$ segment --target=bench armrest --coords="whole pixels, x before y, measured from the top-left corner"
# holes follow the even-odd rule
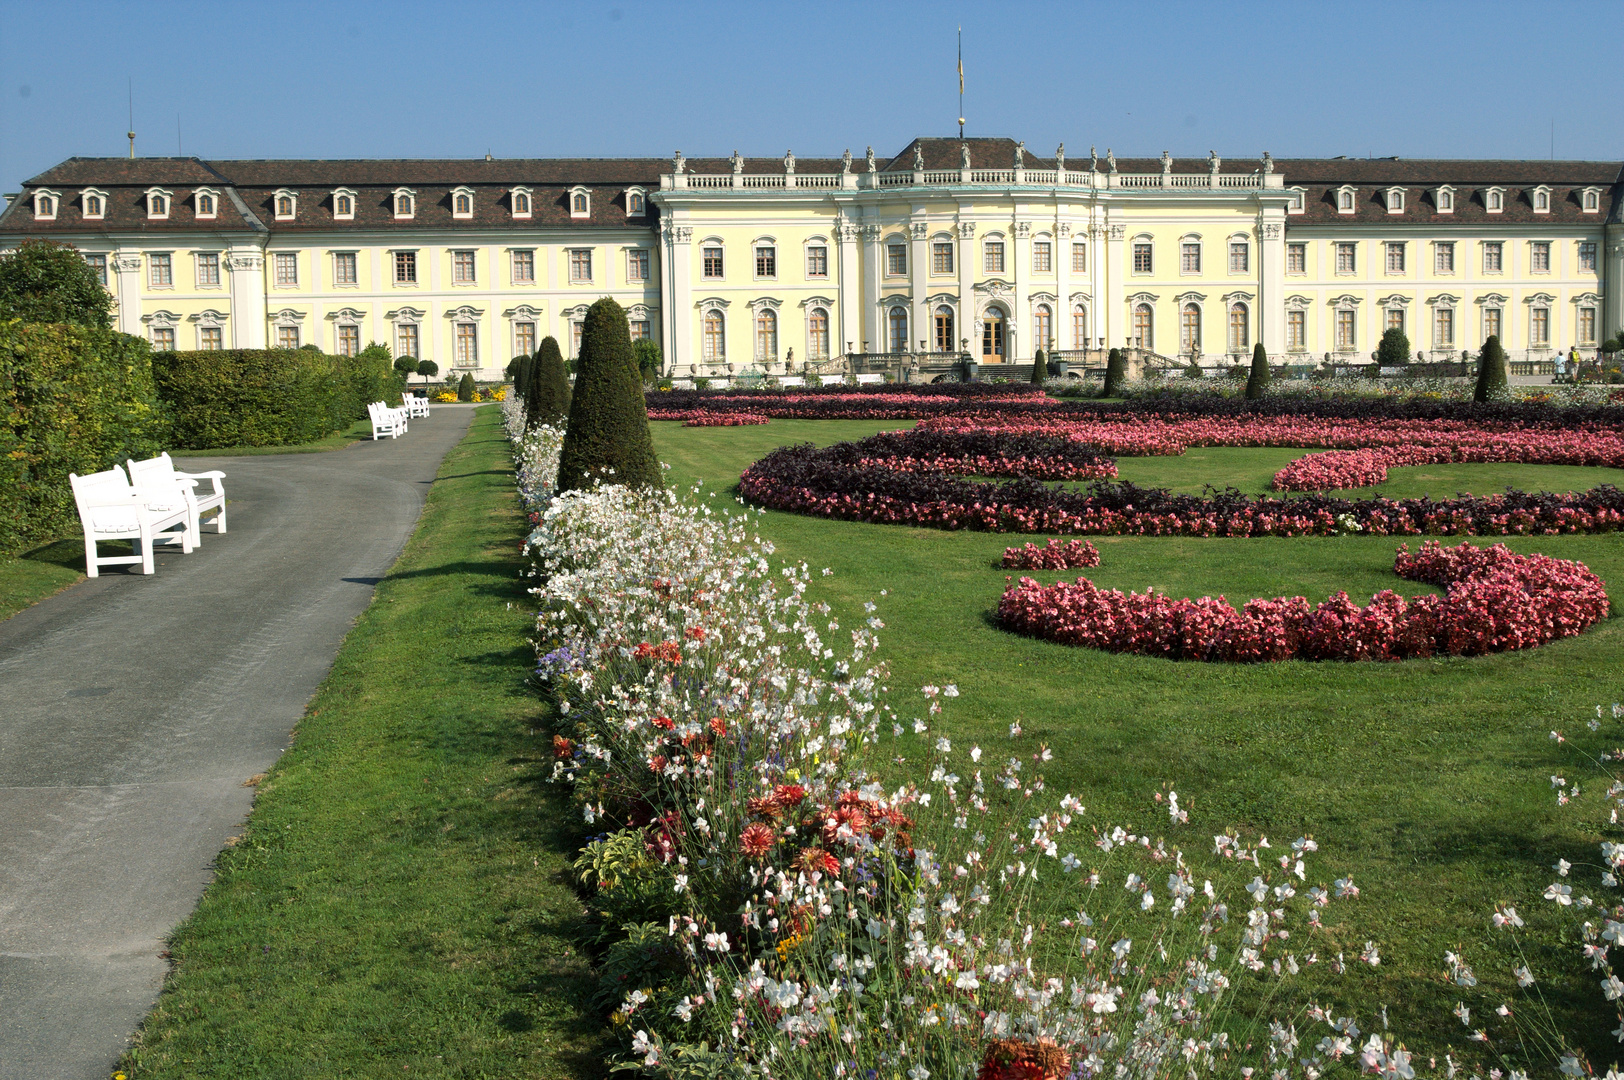
[[[212,470],[201,472],[184,472],[177,470],[173,474],[179,478],[194,479],[223,479],[226,475],[223,471],[217,470]]]

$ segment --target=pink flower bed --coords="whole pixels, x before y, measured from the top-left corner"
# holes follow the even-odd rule
[[[1394,569],[1397,576],[1441,586],[1446,593],[1408,598],[1386,589],[1361,608],[1342,591],[1317,606],[1300,597],[1250,600],[1237,612],[1222,596],[1176,599],[1149,590],[1142,594],[1100,589],[1085,577],[1046,587],[1026,577],[1008,588],[998,604],[998,620],[1011,631],[1065,644],[1175,659],[1238,662],[1305,660],[1394,660],[1439,654],[1474,655],[1535,647],[1561,637],[1577,635],[1609,613],[1604,583],[1583,564],[1537,554],[1520,556],[1500,544],[1481,549],[1464,542],[1449,549],[1429,540],[1412,556],[1406,544],[1398,548]]]
[[[1020,548],[1005,548],[1002,565],[1006,568],[1027,569],[1065,569],[1094,567],[1100,565],[1100,553],[1091,543],[1075,539],[1068,542],[1051,539],[1042,548],[1029,542]]]
[[[727,413],[695,412],[682,417],[671,416],[664,419],[683,419],[683,427],[723,427],[761,425],[768,424],[771,420],[765,416],[745,412]]]

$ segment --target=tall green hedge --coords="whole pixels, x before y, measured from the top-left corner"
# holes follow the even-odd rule
[[[1256,400],[1263,397],[1271,380],[1271,372],[1268,362],[1267,352],[1262,342],[1255,343],[1248,380],[1246,385],[1245,396],[1247,400]]]
[[[153,354],[152,372],[161,398],[171,410],[175,448],[205,449],[235,446],[279,446],[310,442],[348,426],[352,417],[353,392],[345,386],[344,367],[334,357],[303,350],[223,350],[192,352],[162,352]]]
[[[1506,394],[1508,383],[1508,359],[1497,335],[1492,335],[1487,338],[1479,355],[1477,380],[1474,390],[1474,401],[1487,402]]]
[[[637,487],[663,487],[663,477],[652,446],[641,379],[631,345],[629,326],[624,309],[611,298],[602,298],[591,306],[584,321],[575,385],[560,460],[558,489],[562,492],[590,487],[600,481]]]
[[[568,416],[571,404],[571,389],[565,364],[556,339],[550,335],[543,339],[534,358],[527,367],[527,381],[525,399],[527,427],[534,427],[542,424],[555,425]]]
[[[155,389],[148,344],[144,340],[110,330],[76,326],[0,321],[0,552],[13,553],[72,531],[76,524],[76,511],[67,475],[72,472],[82,475],[107,469],[128,459],[151,457],[166,447],[167,419]]]
[[[342,399],[340,421],[353,421],[367,418],[367,405],[380,401],[392,406],[399,406],[401,402],[403,381],[396,371],[389,349],[384,345],[373,343],[353,357],[336,357]]]

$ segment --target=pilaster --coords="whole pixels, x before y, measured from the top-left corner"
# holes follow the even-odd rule
[[[914,220],[910,224],[911,327],[910,351],[917,347],[919,341],[924,340],[929,349],[932,330],[927,302],[930,249],[930,226],[926,220]],[[922,207],[916,209],[916,213],[924,212]]]
[[[665,312],[662,320],[667,326],[669,370],[675,372],[677,363],[698,363],[692,331],[693,303],[691,295],[691,278],[692,266],[691,251],[692,227],[662,220],[661,227],[665,243],[661,246],[666,258],[667,270],[662,276],[662,290]]]
[[[1053,227],[1052,256],[1056,279],[1056,310],[1054,314],[1053,336],[1056,347],[1062,349],[1066,348],[1066,342],[1072,340],[1072,305],[1070,300],[1071,236],[1071,227],[1069,223],[1056,220]]]
[[[1284,209],[1268,208],[1262,211],[1259,232],[1259,285],[1257,339],[1263,342],[1270,355],[1285,353],[1287,346],[1285,335],[1285,300]]]
[[[1014,221],[1011,227],[1013,264],[1010,268],[1013,284],[1012,312],[1006,328],[1006,362],[1013,363],[1030,359],[1038,343],[1027,340],[1033,336],[1030,299],[1031,277],[1031,223],[1026,221]]]
[[[838,245],[838,288],[839,340],[831,344],[831,355],[842,355],[849,349],[860,349],[862,332],[862,274],[858,248],[860,227],[849,218],[842,215],[836,219],[835,229]]]
[[[145,336],[142,323],[141,284],[142,256],[137,252],[117,252],[110,259],[112,269],[116,272],[119,327],[121,332],[135,336]]]
[[[1607,225],[1603,247],[1606,253],[1603,276],[1599,290],[1602,294],[1603,325],[1600,329],[1599,340],[1604,341],[1624,331],[1624,225]]]
[[[957,225],[957,265],[959,281],[959,303],[955,331],[961,342],[968,341],[967,345],[959,345],[974,357],[979,358],[981,345],[977,328],[977,314],[974,287],[976,262],[978,253],[975,237],[977,222],[961,220]]]
[[[880,291],[882,278],[881,248],[882,228],[878,222],[867,222],[862,226],[863,314],[858,341],[859,351],[884,351],[884,320],[879,310]],[[878,207],[865,208],[868,214],[878,215]],[[863,341],[869,343],[865,349],[862,345]]]
[[[262,349],[266,347],[267,334],[268,306],[265,277],[265,258],[263,252],[256,248],[247,250],[232,250],[227,255],[225,261],[230,277],[231,315],[229,322],[232,347],[243,349]]]

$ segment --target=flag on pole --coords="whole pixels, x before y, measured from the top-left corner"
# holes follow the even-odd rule
[[[959,81],[959,91],[962,97],[964,90],[964,77],[962,59],[962,28],[959,28],[959,35],[958,75]]]

